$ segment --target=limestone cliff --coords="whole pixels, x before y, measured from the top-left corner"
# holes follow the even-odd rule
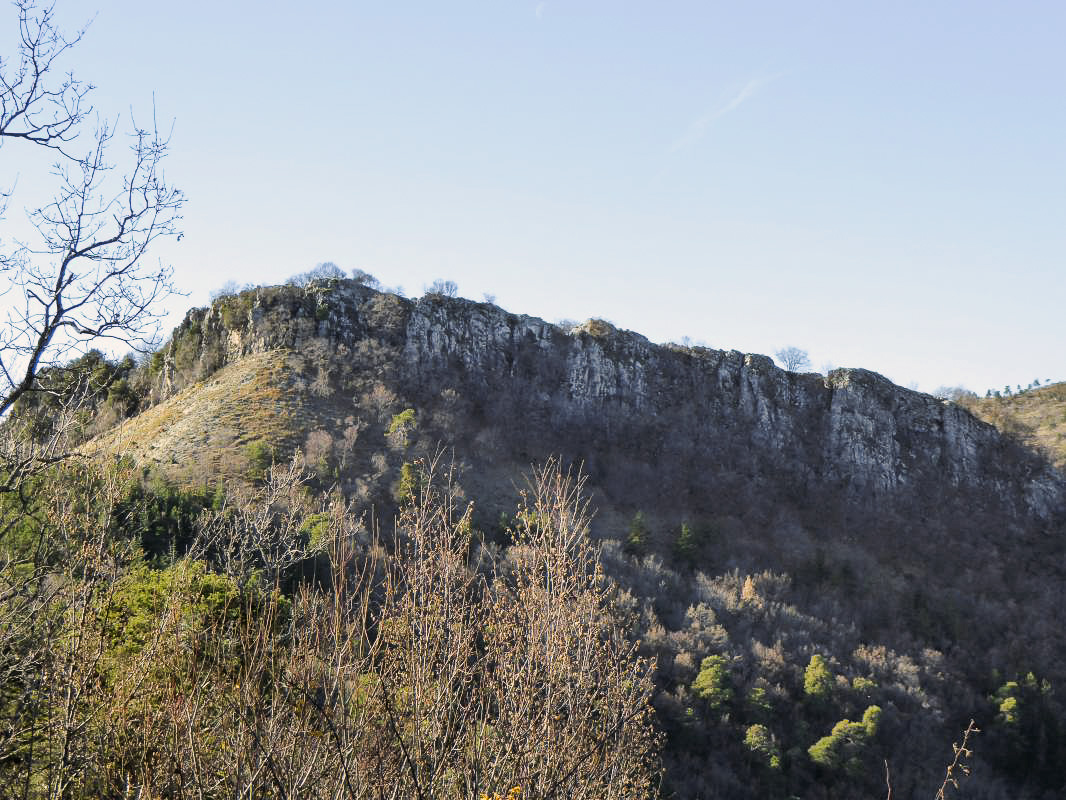
[[[595,320],[568,331],[540,319],[512,314],[488,304],[430,294],[416,301],[377,292],[352,282],[336,281],[304,290],[287,287],[264,288],[219,300],[211,308],[191,311],[163,354],[157,385],[163,399],[186,383],[251,354],[280,350],[313,354],[335,371],[373,371],[411,403],[433,410],[445,392],[461,399],[466,429],[498,429],[518,456],[536,456],[559,450],[615,477],[616,485],[645,493],[648,468],[670,481],[683,483],[686,497],[712,490],[719,495],[740,484],[814,496],[842,495],[864,507],[951,503],[959,507],[992,508],[1017,518],[1049,519],[1063,508],[1066,491],[1061,473],[958,406],[895,385],[878,374],[860,369],[838,369],[826,376],[785,372],[764,356],[651,343],[644,337]]]

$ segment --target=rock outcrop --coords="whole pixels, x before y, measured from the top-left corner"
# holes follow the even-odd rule
[[[475,425],[502,430],[523,455],[533,446],[563,450],[603,471],[633,471],[636,485],[649,468],[682,485],[689,495],[714,488],[718,495],[739,483],[805,494],[842,494],[865,509],[915,504],[997,509],[1017,518],[1048,519],[1064,508],[1064,476],[1049,464],[955,404],[900,387],[866,369],[838,369],[827,375],[786,373],[765,356],[654,343],[597,319],[567,331],[540,319],[512,314],[487,303],[430,295],[415,301],[376,291],[346,280],[302,288],[278,287],[253,290],[189,313],[164,353],[157,385],[160,398],[170,395],[188,381],[251,354],[275,350],[313,351],[353,370],[368,369],[370,351],[388,381],[410,402],[431,408],[446,389],[461,397]]]

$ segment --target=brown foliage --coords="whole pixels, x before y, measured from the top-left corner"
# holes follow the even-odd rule
[[[207,518],[193,554],[213,558],[222,574],[211,573],[208,562],[184,558],[165,570],[132,569],[129,546],[106,535],[121,480],[53,492],[46,515],[50,534],[69,532],[61,568],[42,565],[23,601],[5,591],[0,647],[5,659],[0,704],[0,782],[17,798],[71,797],[476,798],[521,787],[522,798],[624,798],[650,796],[655,791],[657,739],[650,716],[651,664],[638,657],[613,612],[612,593],[589,542],[581,482],[551,465],[534,472],[516,519],[516,557],[480,573],[471,567],[470,509],[458,509],[451,476],[430,468],[398,522],[396,553],[390,558],[341,503],[316,507],[301,493],[306,475],[295,465],[274,468],[265,483]],[[276,590],[278,577],[302,550],[291,540],[314,524],[326,579],[287,598]],[[4,563],[5,588],[11,589],[16,572]]]

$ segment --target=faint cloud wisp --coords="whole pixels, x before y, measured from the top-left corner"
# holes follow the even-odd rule
[[[535,14],[538,20],[543,18],[547,6],[547,2],[541,2],[537,4],[535,10]]]
[[[679,151],[691,146],[703,137],[712,123],[734,111],[763,88],[783,75],[785,73],[776,73],[771,75],[752,78],[723,105],[713,108],[691,123],[681,135],[673,141],[669,149],[671,153]]]

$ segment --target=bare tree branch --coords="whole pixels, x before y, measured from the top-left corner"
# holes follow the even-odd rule
[[[94,87],[77,79],[69,72],[53,83],[59,58],[81,40],[88,27],[88,23],[68,38],[57,29],[54,22],[54,5],[39,9],[33,0],[18,0],[15,4],[19,14],[19,43],[15,59],[0,59],[0,148],[4,137],[18,139],[62,151],[63,145],[78,138],[78,127],[92,110],[86,98]]]
[[[39,9],[33,0],[17,0],[19,41],[14,58],[0,58],[0,147],[9,142],[24,142],[52,149],[60,155],[51,172],[56,184],[50,203],[26,210],[34,237],[0,250],[0,295],[6,300],[0,332],[0,418],[6,418],[26,394],[50,391],[41,381],[42,374],[83,353],[101,339],[146,352],[157,344],[163,312],[161,302],[174,292],[171,267],[147,261],[148,250],[160,238],[178,236],[184,195],[167,181],[163,168],[170,141],[170,132],[161,132],[153,114],[150,126],[140,127],[133,119],[128,154],[120,166],[108,157],[116,135],[114,123],[99,122],[89,135],[91,143],[83,155],[75,153],[92,109],[88,97],[94,87],[60,70],[60,58],[83,39],[87,25],[68,37],[56,27],[52,5]],[[42,460],[35,454],[26,461],[4,454],[2,466],[9,475],[14,471],[31,472]],[[0,219],[11,193],[0,195]]]

